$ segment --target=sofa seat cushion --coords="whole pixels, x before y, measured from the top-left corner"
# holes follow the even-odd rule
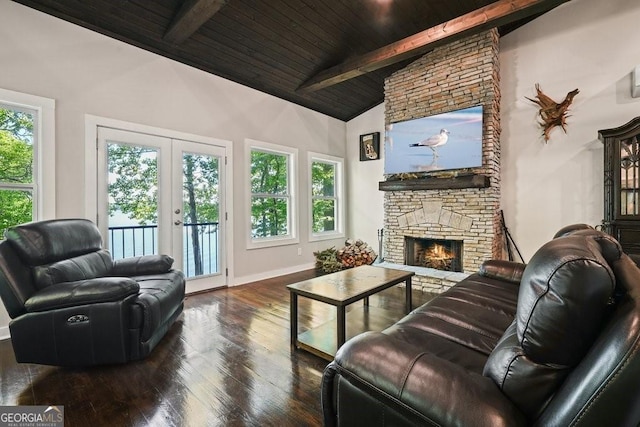
[[[418,336],[403,335],[403,328],[395,329],[391,332],[366,332],[351,339],[338,352],[334,361],[326,369],[335,372],[331,375],[335,382],[328,387],[323,387],[323,407],[330,398],[329,390],[334,390],[333,397],[346,392],[349,397],[338,398],[335,403],[336,415],[343,425],[395,425],[393,415],[395,411],[412,413],[411,425],[473,425],[514,427],[524,425],[521,415],[490,379],[481,375],[481,366],[486,358],[481,353],[438,336],[423,332]],[[376,396],[373,401],[366,399],[359,403],[357,397],[363,397],[363,393]]]
[[[379,376],[387,377],[384,383],[398,375],[394,370],[409,371],[418,360],[428,360],[439,359],[445,364],[452,364],[463,371],[480,376],[489,354],[515,316],[518,288],[516,284],[485,277],[474,274],[424,305],[416,309],[395,324],[381,332],[369,332],[350,340],[336,353],[336,362],[341,367],[351,371],[358,377]],[[353,359],[362,357],[375,359],[376,363]],[[371,346],[371,353],[357,351],[356,348],[365,348]]]
[[[385,348],[412,348],[415,354],[426,355],[430,357],[436,357],[453,363],[470,372],[481,373],[484,365],[487,359],[487,355],[456,341],[445,337],[437,333],[432,333],[426,330],[415,322],[409,322],[403,321],[403,324],[397,323],[379,333],[384,337],[380,338],[380,343],[384,343]],[[419,321],[417,317],[413,320]]]
[[[185,293],[185,284],[183,272],[176,270],[172,270],[166,273],[131,277],[139,284],[140,289],[138,298],[132,309],[132,328],[137,329],[142,327],[141,336],[141,340],[145,341],[150,339],[155,331],[159,329],[159,326],[171,320],[176,309],[181,308]]]
[[[431,342],[433,336],[438,336],[456,344],[462,348],[468,349],[483,355],[485,361],[502,335],[513,319],[516,312],[516,303],[518,295],[518,285],[474,274],[428,303],[415,310],[385,332],[392,335],[398,328],[411,328],[429,335],[418,341]]]

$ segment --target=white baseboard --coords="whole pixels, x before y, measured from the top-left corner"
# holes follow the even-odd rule
[[[10,334],[8,326],[3,326],[5,327],[0,327],[0,340],[10,339]]]
[[[310,263],[276,270],[272,270],[251,275],[239,277],[235,277],[234,283],[228,286],[236,286],[244,284],[267,279],[279,276],[298,272],[315,268],[315,263]]]

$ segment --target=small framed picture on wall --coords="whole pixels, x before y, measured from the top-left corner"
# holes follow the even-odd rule
[[[360,135],[360,161],[378,160],[380,157],[380,131],[371,133]]]

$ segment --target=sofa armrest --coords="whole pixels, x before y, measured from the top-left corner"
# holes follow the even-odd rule
[[[111,274],[113,276],[134,276],[152,274],[159,274],[168,272],[172,267],[174,260],[173,258],[167,255],[146,255],[142,256],[131,257],[114,260],[113,268]]]
[[[502,260],[486,260],[481,266],[478,273],[482,276],[510,282],[518,284],[520,283],[526,264],[512,261]]]
[[[135,281],[129,278],[119,277],[104,277],[99,278],[69,282],[64,282],[50,286],[38,292],[29,298],[25,303],[25,309],[29,312],[39,312],[96,303],[119,301],[131,295],[137,294],[139,290],[139,284]]]
[[[640,267],[640,254],[628,254],[628,256],[636,265],[636,266]]]
[[[394,339],[380,332],[367,332],[352,339],[340,349],[325,375],[339,375],[351,385],[343,390],[331,390],[331,394],[342,393],[353,387],[370,395],[373,401],[384,402],[401,412],[408,407],[418,412],[426,424],[441,425],[520,426],[526,424],[523,414],[503,395],[492,380],[436,355],[424,352],[424,349],[406,342]],[[339,408],[327,409],[325,405],[331,406],[335,400],[327,395],[323,389],[323,410],[326,422],[332,411],[336,413]],[[329,378],[324,378],[323,386],[343,386],[343,380],[337,383]],[[350,405],[349,399],[343,393],[339,403]],[[367,408],[360,407],[352,409],[361,412]],[[349,407],[341,410],[350,411]]]

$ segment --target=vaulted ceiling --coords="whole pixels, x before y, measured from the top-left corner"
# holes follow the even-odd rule
[[[348,120],[384,101],[384,78],[435,47],[459,38],[494,27],[503,35],[568,0],[213,0],[14,0],[20,3],[54,16],[183,63],[342,120]]]

